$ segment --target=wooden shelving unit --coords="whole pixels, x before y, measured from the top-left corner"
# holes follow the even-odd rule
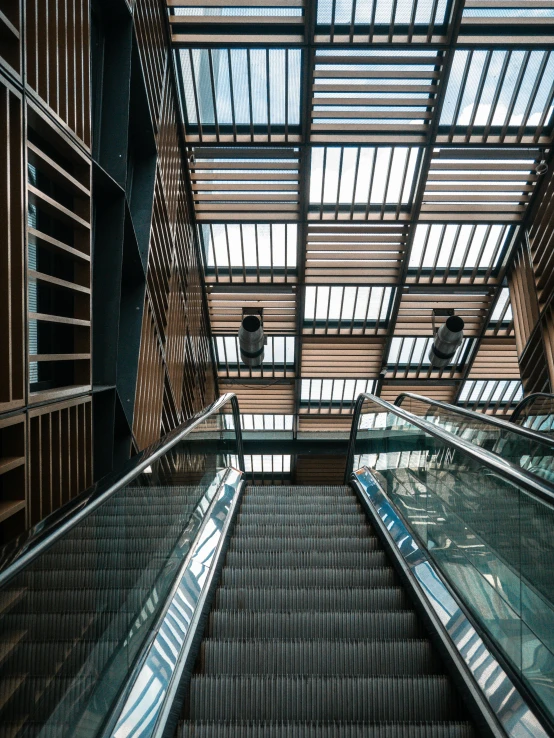
[[[13,535],[25,531],[27,502],[26,485],[26,416],[19,415],[10,418],[0,419],[0,545]]]
[[[91,389],[91,287],[90,264],[91,198],[91,164],[74,143],[56,130],[38,119],[35,111],[30,117],[27,147],[28,169],[28,206],[29,210],[28,265],[29,294],[28,302],[29,344],[29,398],[31,403],[42,402],[45,394],[52,399],[64,396],[68,387],[78,387],[82,392]]]

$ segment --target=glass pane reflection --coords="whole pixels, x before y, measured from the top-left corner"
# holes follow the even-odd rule
[[[419,537],[440,570],[454,587],[463,601],[545,707],[554,714],[554,583],[553,579],[554,547],[554,509],[451,445],[426,433],[408,421],[386,410],[386,405],[368,399],[363,404],[354,454],[354,462],[371,468],[387,494]]]

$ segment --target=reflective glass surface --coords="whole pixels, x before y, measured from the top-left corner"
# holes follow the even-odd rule
[[[517,431],[495,425],[487,420],[486,414],[480,418],[468,417],[457,412],[456,408],[445,408],[410,397],[404,397],[400,407],[442,427],[452,433],[476,445],[495,453],[514,464],[554,484],[554,442],[545,436],[544,441],[530,439],[520,435]]]
[[[4,735],[88,737],[99,735],[126,680],[165,605],[169,592],[198,532],[208,508],[225,474],[226,456],[238,454],[234,430],[225,430],[224,415],[230,409],[228,404],[209,417],[126,486],[116,492],[6,583],[0,591],[0,679],[2,683],[2,701],[0,705],[0,732]]]
[[[514,411],[513,421],[519,425],[529,428],[538,432],[554,436],[554,396],[546,394],[538,394],[533,396],[529,396],[528,401],[523,401],[519,411]]]
[[[554,509],[531,494],[448,443],[432,436],[373,400],[366,400],[360,419],[354,457],[354,469],[366,464],[372,470],[388,496],[410,525],[438,567],[455,589],[464,603],[548,711],[554,714],[554,579],[552,575],[554,560]]]

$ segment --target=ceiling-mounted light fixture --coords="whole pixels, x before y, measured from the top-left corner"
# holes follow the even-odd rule
[[[540,176],[545,174],[548,170],[548,165],[545,160],[542,160],[536,167],[536,171],[535,169],[536,174]]]
[[[263,308],[243,308],[241,324],[239,328],[238,334],[240,353],[241,359],[246,366],[253,367],[260,367],[263,361],[265,341],[263,327]]]
[[[434,308],[432,313],[433,331],[434,336],[428,357],[432,367],[437,368],[443,368],[447,366],[454,356],[463,339],[463,334],[464,322],[462,318],[455,315],[453,309],[446,309]],[[446,322],[435,332],[435,317],[443,317],[448,316]]]

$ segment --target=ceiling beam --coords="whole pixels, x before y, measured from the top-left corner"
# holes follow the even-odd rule
[[[464,0],[455,0],[452,7],[451,16],[448,31],[448,42],[444,51],[443,64],[438,68],[441,72],[439,90],[434,100],[433,117],[427,136],[427,142],[424,149],[418,184],[412,207],[411,220],[412,224],[406,245],[398,286],[396,292],[389,322],[388,333],[383,352],[382,365],[376,390],[379,395],[386,369],[386,361],[397,323],[402,295],[404,291],[416,228],[416,224],[420,216],[427,179],[431,165],[432,157],[447,89],[464,8]]]

